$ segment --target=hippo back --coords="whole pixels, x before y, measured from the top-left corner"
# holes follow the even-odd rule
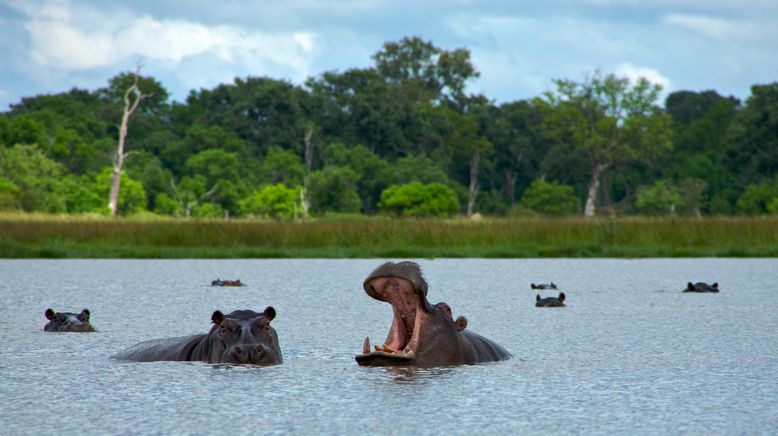
[[[500,345],[478,334],[468,330],[460,332],[462,343],[463,355],[465,364],[472,364],[496,361],[507,360],[512,356],[507,350]]]
[[[208,335],[202,334],[150,340],[139,343],[128,349],[113,356],[118,359],[141,362],[164,361],[187,361],[192,360],[192,353],[194,349]]]

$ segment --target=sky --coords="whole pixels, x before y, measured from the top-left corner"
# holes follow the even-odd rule
[[[384,43],[416,35],[442,49],[468,48],[480,77],[468,83],[468,90],[500,103],[535,97],[553,88],[552,79],[582,80],[596,70],[632,79],[642,76],[664,87],[663,95],[680,90],[699,91],[712,90],[746,100],[752,85],[778,81],[778,0],[362,0],[118,0],[0,0],[0,112],[24,97],[65,92],[73,88],[92,90],[105,86],[112,77],[142,65],[142,74],[156,78],[171,94],[171,99],[183,102],[191,91],[233,82],[236,77],[265,76],[301,84],[312,75],[373,66],[372,56]]]

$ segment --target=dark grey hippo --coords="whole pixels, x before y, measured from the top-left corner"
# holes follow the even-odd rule
[[[558,297],[549,297],[543,298],[538,294],[536,297],[536,302],[535,307],[566,307],[564,301],[566,297],[564,292],[560,292]]]
[[[95,332],[94,328],[90,323],[90,310],[84,309],[78,314],[67,312],[56,312],[49,307],[45,312],[45,316],[49,321],[44,327],[44,331],[49,332]]]
[[[557,287],[553,282],[548,283],[550,284],[539,284],[531,283],[531,289],[536,290],[546,290],[551,289],[556,291]]]
[[[683,292],[709,293],[718,293],[719,291],[718,283],[717,282],[710,285],[706,283],[702,282],[693,283],[689,282],[686,289],[683,290]]]
[[[224,363],[269,365],[282,363],[283,359],[276,331],[269,323],[277,316],[274,307],[267,307],[262,314],[249,310],[237,310],[227,315],[218,310],[213,313],[211,318],[214,325],[208,333],[188,336],[153,340],[142,342],[114,356],[119,359],[142,362],[159,361],[200,361],[210,363]]]
[[[473,332],[466,330],[467,320],[463,317],[453,320],[451,309],[446,303],[430,304],[427,299],[428,286],[417,263],[407,261],[397,263],[387,262],[375,269],[364,281],[363,288],[370,297],[388,303],[392,306],[393,318],[392,324],[384,344],[371,350],[369,338],[364,339],[363,353],[355,357],[360,366],[407,366],[428,367],[479,363],[504,360],[510,358],[511,354],[501,346]]]
[[[217,279],[212,281],[211,285],[214,286],[221,286],[225,287],[236,286],[244,286],[243,282],[242,284],[240,280],[241,279],[233,280],[221,280],[217,278]]]

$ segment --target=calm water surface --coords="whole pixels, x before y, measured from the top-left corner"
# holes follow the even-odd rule
[[[467,315],[469,328],[500,343],[516,356],[510,361],[471,366],[417,370],[358,367],[354,360],[366,335],[379,344],[387,334],[391,318],[390,306],[371,299],[360,289],[363,278],[381,262],[374,260],[0,260],[0,433],[5,434],[95,434],[322,433],[327,434],[606,433],[777,434],[778,428],[778,261],[774,259],[534,260],[466,260],[420,260],[430,284],[429,300],[449,302],[455,315]],[[248,308],[260,311],[269,304],[277,308],[276,326],[286,363],[272,367],[230,367],[178,362],[133,363],[114,360],[110,356],[142,340],[207,332],[212,311]],[[97,334],[43,333],[45,308],[75,312],[89,307]],[[553,281],[569,296],[564,309],[536,309],[529,283]],[[721,294],[680,294],[687,281],[719,281]],[[240,279],[249,286],[238,288],[213,288],[207,285],[215,278]]]

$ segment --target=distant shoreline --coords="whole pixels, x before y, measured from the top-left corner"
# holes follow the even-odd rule
[[[219,220],[130,218],[115,219],[93,216],[67,216],[10,214],[0,216],[0,258],[348,258],[545,258],[556,257],[579,258],[609,257],[614,258],[675,257],[778,257],[778,217],[642,218],[633,217],[600,219],[568,218],[486,218],[478,222],[465,219],[400,219],[374,218],[285,222],[241,219]]]

